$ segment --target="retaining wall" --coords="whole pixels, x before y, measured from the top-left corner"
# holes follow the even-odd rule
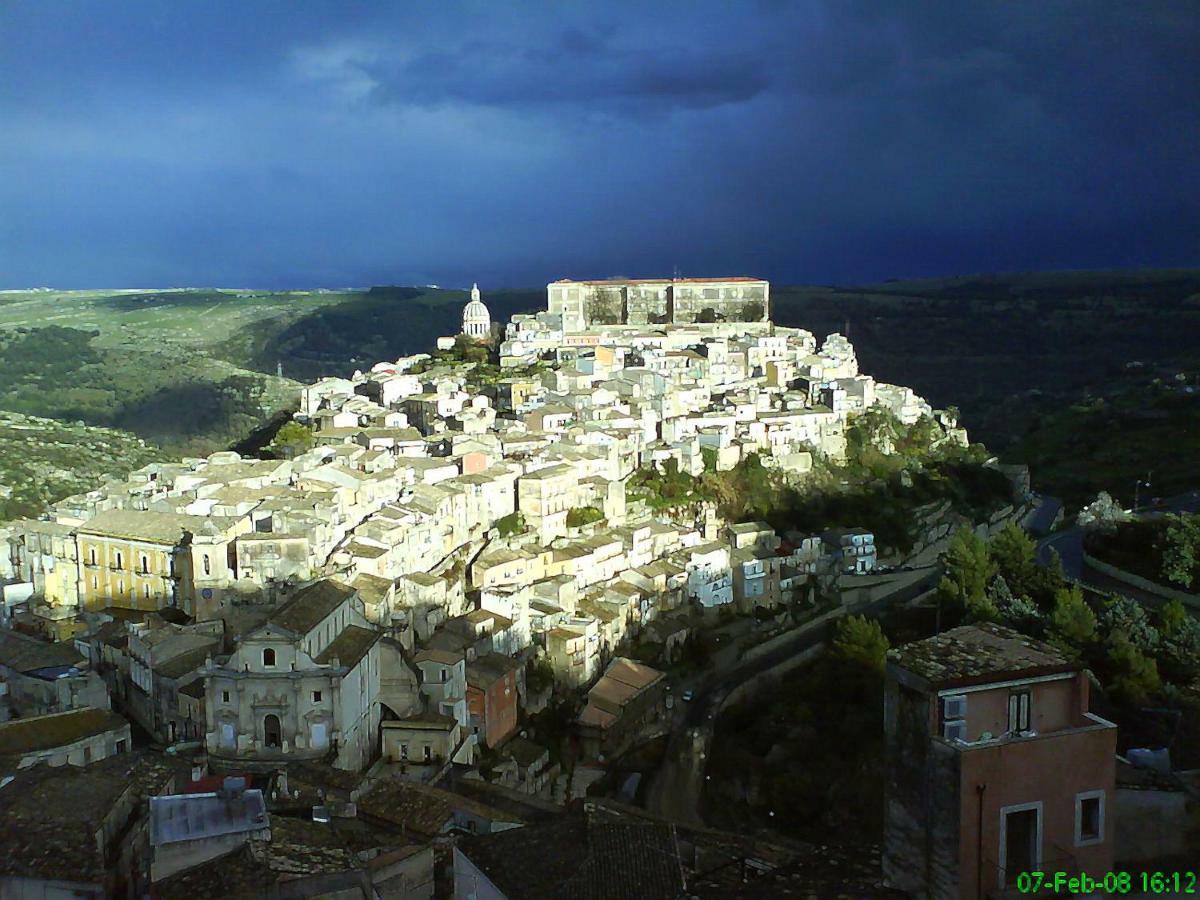
[[[1200,595],[1186,592],[1161,585],[1093,557],[1084,551],[1082,555],[1083,564],[1110,578],[1167,600],[1177,600],[1190,607],[1200,609]]]

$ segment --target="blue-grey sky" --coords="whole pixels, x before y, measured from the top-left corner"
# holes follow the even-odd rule
[[[1200,265],[1200,3],[1004,0],[926,2],[725,0],[433,3],[5,0],[0,5],[0,287],[206,285],[285,287],[415,283],[533,286],[561,276],[751,273],[790,283],[861,282],[889,277],[1061,268]]]

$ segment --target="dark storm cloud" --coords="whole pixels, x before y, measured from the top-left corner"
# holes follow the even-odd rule
[[[343,284],[375,281],[533,283],[564,275],[747,271],[787,281],[831,281],[983,270],[1195,264],[1199,261],[1200,13],[1195,5],[1076,2],[813,3],[466,4],[423,8],[360,4],[137,4],[104,9],[80,4],[17,3],[0,9],[0,284]]]

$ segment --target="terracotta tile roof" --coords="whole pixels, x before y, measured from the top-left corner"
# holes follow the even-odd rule
[[[352,669],[364,658],[371,648],[382,636],[379,632],[353,625],[347,625],[314,661],[321,665],[330,665],[335,658],[340,665]]]
[[[119,715],[108,710],[91,707],[87,707],[63,712],[17,719],[0,724],[0,754],[22,754],[55,748],[110,731],[128,727],[127,721]]]
[[[51,643],[9,631],[0,631],[0,665],[21,673],[50,668],[77,666],[83,664],[84,659],[72,643],[65,642]]]
[[[513,813],[502,811],[449,791],[414,782],[397,779],[384,779],[357,801],[360,812],[383,823],[400,828],[407,834],[428,839],[441,833],[451,821],[456,810],[490,821],[521,824],[522,820]]]
[[[237,521],[232,518],[199,516],[153,511],[129,510],[110,510],[99,513],[77,529],[79,534],[97,534],[173,545],[182,539],[184,531],[199,534],[224,534]]]
[[[299,590],[282,606],[269,616],[269,622],[300,635],[306,634],[348,598],[354,594],[354,588],[331,579],[322,579]]]
[[[418,663],[430,661],[445,665],[453,666],[465,659],[462,654],[434,648],[426,648],[417,653],[414,657],[414,662]]]
[[[1071,661],[1052,645],[1023,635],[1010,628],[990,623],[982,623],[954,628],[935,636],[891,650],[887,655],[891,663],[937,685],[963,685],[986,682],[1001,676],[1028,676],[1078,670],[1080,665]]]
[[[20,877],[58,879],[70,878],[74,882],[101,883],[108,873],[112,862],[98,838],[106,819],[127,792],[132,791],[135,798],[134,809],[144,813],[147,798],[166,789],[172,779],[181,784],[188,777],[183,764],[162,755],[146,753],[122,753],[82,768],[39,765],[19,771],[0,791],[0,874]],[[64,871],[64,861],[69,861],[69,872]]]
[[[671,825],[655,822],[601,822],[575,811],[561,820],[465,839],[458,844],[461,851],[504,895],[514,898],[572,897],[581,900],[609,900],[616,897],[649,900],[669,900],[684,895],[683,869],[680,849]]]

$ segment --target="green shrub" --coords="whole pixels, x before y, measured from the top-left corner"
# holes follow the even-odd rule
[[[495,522],[500,537],[505,538],[521,533],[526,530],[526,524],[521,513],[518,511],[500,518]]]
[[[572,509],[567,513],[566,523],[568,527],[575,528],[581,527],[602,520],[604,517],[602,510],[592,506],[585,506]]]

